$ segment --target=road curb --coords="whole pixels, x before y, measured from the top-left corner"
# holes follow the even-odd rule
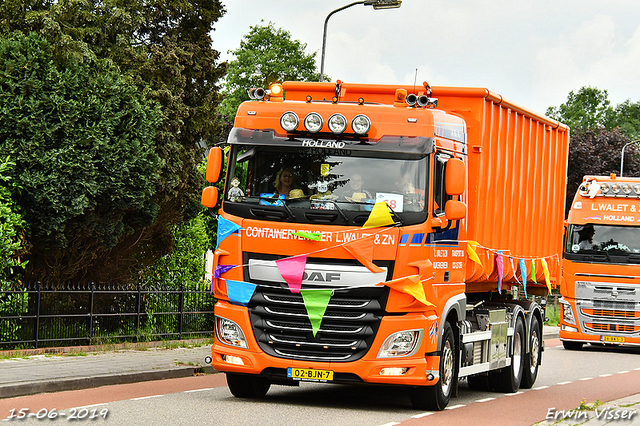
[[[50,380],[27,383],[22,383],[6,385],[0,385],[0,399],[10,398],[35,394],[85,389],[109,385],[125,384],[173,378],[190,377],[201,371],[202,367],[187,366],[189,367],[179,367],[166,370],[159,370],[130,373],[124,373],[109,375]],[[213,373],[215,371],[209,367]]]

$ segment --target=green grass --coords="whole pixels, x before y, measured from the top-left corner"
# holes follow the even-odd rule
[[[548,305],[545,314],[549,321],[545,321],[545,325],[553,326],[557,326],[559,324],[560,320],[561,309],[561,305],[557,305],[555,308],[553,305]]]

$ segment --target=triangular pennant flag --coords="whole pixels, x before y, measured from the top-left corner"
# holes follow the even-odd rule
[[[517,283],[520,284],[520,282],[518,279],[517,274],[517,270],[514,263],[514,258],[510,257],[509,258],[510,262],[512,271],[513,271],[513,276],[516,280]]]
[[[254,284],[242,281],[226,280],[228,298],[231,303],[246,306],[255,292],[256,286]]]
[[[276,260],[276,264],[281,275],[288,285],[291,292],[294,293],[299,293],[301,286],[307,259],[306,255],[301,256],[297,256]]]
[[[551,288],[550,275],[546,259],[542,258],[541,261],[542,266],[546,284],[550,294],[552,290]]]
[[[316,241],[320,241],[321,240],[321,236],[322,234],[318,232],[315,233],[303,231],[296,231],[298,232],[291,233],[291,235],[296,236],[307,239]]]
[[[380,283],[376,285],[385,285],[397,291],[405,293],[410,295],[425,305],[430,306],[435,306],[432,303],[427,301],[424,291],[424,288],[420,279],[416,274],[412,276],[404,277],[387,282]]]
[[[315,337],[320,328],[322,320],[330,300],[333,290],[329,289],[306,289],[300,291],[303,299],[308,316],[312,326],[313,335]]]
[[[220,275],[235,267],[237,265],[217,265],[215,269],[212,277],[211,284],[210,294],[213,294],[215,280],[220,278]]]
[[[523,282],[524,291],[525,295],[525,298],[527,298],[527,290],[526,286],[527,280],[527,273],[525,261],[524,259],[520,259],[520,263],[521,275]]]
[[[386,202],[383,201],[375,203],[366,222],[361,226],[364,228],[370,228],[381,227],[396,224],[392,217],[387,206]]]
[[[475,250],[475,247],[480,244],[479,243],[474,241],[467,241],[467,252],[470,259],[475,262],[482,266],[482,264]]]
[[[376,265],[372,261],[374,244],[373,235],[352,241],[343,245],[344,248],[356,259],[374,273],[384,272],[384,270]]]
[[[531,262],[531,278],[533,282],[537,284],[536,274],[535,269],[535,259],[532,259]]]
[[[238,225],[218,215],[217,235],[216,248],[217,249],[220,243],[230,235],[242,228]]]
[[[222,274],[228,271],[236,266],[237,265],[217,265],[214,272],[213,278],[215,279],[220,278],[221,274]]]
[[[501,289],[503,277],[503,259],[502,250],[498,250],[496,256],[496,262],[498,277],[498,289],[499,293],[501,293]]]

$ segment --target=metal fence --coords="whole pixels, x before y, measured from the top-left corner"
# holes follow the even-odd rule
[[[214,326],[213,309],[215,301],[206,282],[195,285],[156,286],[106,284],[102,283],[48,283],[36,282],[0,287],[0,349],[30,348],[152,340],[189,338],[213,335]]]

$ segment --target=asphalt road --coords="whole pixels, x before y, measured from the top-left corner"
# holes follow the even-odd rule
[[[383,387],[365,387],[304,383],[299,387],[273,386],[264,400],[252,401],[233,398],[227,388],[222,374],[121,385],[0,400],[0,416],[5,419],[12,414],[19,416],[21,408],[33,414],[25,419],[8,421],[4,424],[64,424],[70,421],[97,424],[140,425],[162,424],[183,425],[203,424],[216,425],[382,425],[400,424],[404,425],[471,424],[530,425],[545,419],[549,409],[566,410],[576,408],[583,398],[588,402],[611,400],[640,392],[640,349],[609,349],[587,346],[581,351],[566,351],[557,339],[547,340],[539,376],[534,388],[511,395],[489,392],[472,391],[462,381],[458,398],[452,399],[447,411],[435,413],[419,411],[412,408],[405,392],[401,388]],[[55,408],[57,419],[36,419],[37,413],[49,415]],[[75,414],[83,419],[70,419]]]

